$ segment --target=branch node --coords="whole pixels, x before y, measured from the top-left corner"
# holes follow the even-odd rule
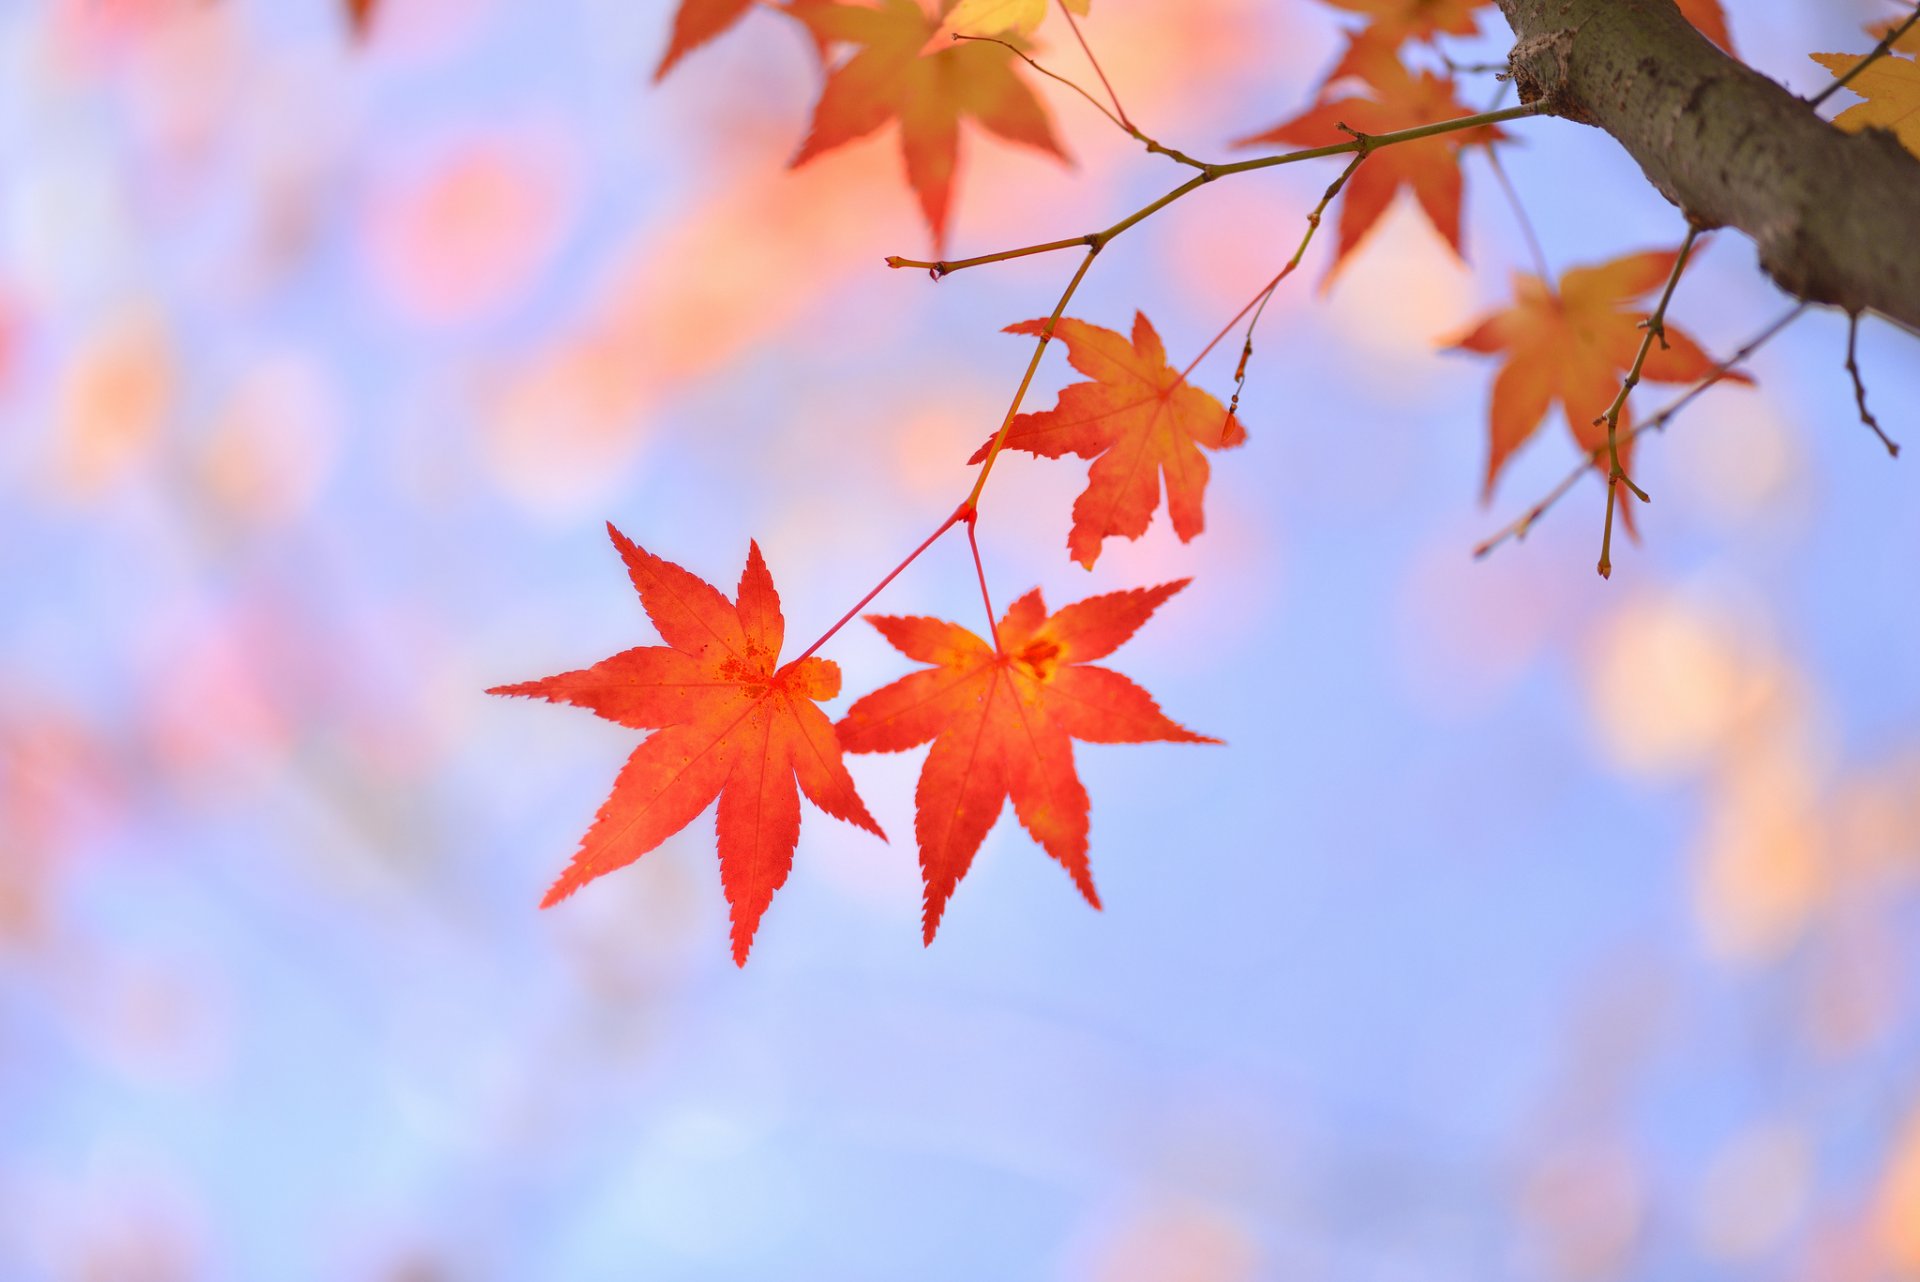
[[[1539,104],[1544,113],[1584,123],[1593,123],[1572,101],[1568,85],[1571,50],[1576,34],[1574,30],[1564,28],[1520,39],[1508,54],[1511,77],[1523,105]]]

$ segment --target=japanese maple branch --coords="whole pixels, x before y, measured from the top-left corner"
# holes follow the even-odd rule
[[[1099,248],[1139,222],[1209,182],[1225,177],[1304,161],[1354,153],[1368,154],[1381,148],[1540,114],[1544,108],[1536,102],[1371,136],[1358,134],[1346,142],[1236,162],[1200,165],[1198,175],[1102,231],[956,260],[925,261],[890,255],[885,261],[889,267],[927,269],[936,279],[963,269],[1075,247]]]
[[[1870,309],[1920,334],[1920,257],[1912,253],[1913,210],[1920,208],[1920,163],[1885,130],[1840,131],[1795,94],[1731,57],[1700,34],[1671,0],[1495,0],[1516,38],[1509,60],[1522,101],[1547,102],[1549,114],[1606,131],[1631,155],[1651,185],[1699,225],[1735,227],[1754,239],[1761,269],[1791,296],[1856,312]]]
[[[1871,64],[1889,54],[1894,44],[1920,21],[1920,7],[1916,7],[1915,11],[1902,22],[1889,29],[1886,35],[1856,64],[1808,101],[1809,106],[1817,108],[1836,92],[1844,87]]]
[[[1592,421],[1594,426],[1605,425],[1607,431],[1608,479],[1607,500],[1602,549],[1597,567],[1600,577],[1609,578],[1611,571],[1611,538],[1618,485],[1623,483],[1643,502],[1650,501],[1649,496],[1626,475],[1620,463],[1618,423],[1628,397],[1640,380],[1645,361],[1656,338],[1666,350],[1664,317],[1701,229],[1698,224],[1690,222],[1687,234],[1677,254],[1665,286],[1653,311],[1642,325],[1645,330],[1640,346],[1616,396],[1606,411]]]
[[[1810,303],[1801,302],[1739,348],[1681,396],[1648,419],[1632,428],[1625,436],[1630,441],[1647,432],[1663,430],[1668,422],[1707,390],[1721,381],[1808,310]],[[1607,451],[1607,445],[1598,445],[1588,451],[1586,457],[1551,490],[1516,519],[1475,547],[1473,555],[1481,559],[1508,540],[1523,541],[1534,525],[1584,476],[1592,472]]]

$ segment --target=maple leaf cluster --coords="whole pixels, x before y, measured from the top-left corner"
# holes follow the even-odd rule
[[[1377,135],[1468,116],[1474,110],[1460,100],[1453,66],[1436,47],[1441,36],[1475,36],[1480,12],[1492,7],[1492,0],[1322,0],[1335,8],[1365,16],[1364,25],[1346,32],[1347,45],[1323,79],[1313,107],[1266,130],[1239,139],[1235,145],[1287,144],[1313,147],[1345,142],[1357,134]],[[1402,189],[1411,191],[1432,226],[1457,255],[1461,255],[1462,158],[1476,148],[1490,148],[1508,138],[1497,126],[1485,126],[1448,135],[1418,147],[1392,149],[1370,156],[1348,184],[1338,225],[1338,242],[1329,281]],[[1720,0],[1678,0],[1682,12],[1708,37],[1731,53],[1732,46]],[[1425,48],[1439,65],[1416,69],[1408,65],[1405,50],[1409,44]]]
[[[1556,402],[1561,406],[1576,445],[1589,454],[1608,444],[1604,416],[1640,346],[1642,313],[1629,306],[1665,282],[1678,255],[1655,251],[1629,254],[1604,264],[1571,269],[1554,284],[1535,274],[1515,273],[1513,304],[1480,321],[1450,346],[1505,358],[1495,378],[1489,416],[1489,456],[1482,499],[1490,499],[1498,476],[1517,448],[1531,438]],[[1460,100],[1452,65],[1436,48],[1440,37],[1475,35],[1479,14],[1492,0],[1323,0],[1336,8],[1365,16],[1364,24],[1346,33],[1346,46],[1323,80],[1315,104],[1299,115],[1239,140],[1238,145],[1322,146],[1469,116],[1473,110]],[[1491,150],[1509,138],[1498,126],[1483,126],[1368,155],[1346,184],[1337,226],[1337,247],[1322,288],[1327,286],[1402,190],[1410,192],[1434,230],[1461,259],[1462,161],[1475,150]],[[1639,375],[1648,382],[1692,382],[1713,372],[1716,363],[1684,332],[1668,325]],[[1729,52],[1733,44],[1719,0],[1678,0],[1680,9],[1703,34]],[[1425,47],[1438,67],[1409,68],[1406,46]],[[1631,436],[1619,449],[1623,468],[1631,452]],[[1610,470],[1613,460],[1595,457],[1595,466]],[[1619,430],[1631,425],[1623,410]]]
[[[587,668],[491,691],[575,704],[650,735],[633,752],[544,907],[655,848],[716,802],[718,851],[736,961],[743,965],[763,914],[793,866],[803,793],[817,808],[885,839],[856,789],[843,755],[929,747],[915,793],[915,834],[923,885],[923,937],[930,944],[956,887],[1009,799],[1018,821],[1098,908],[1089,861],[1090,802],[1074,765],[1072,743],[1217,742],[1172,722],[1139,685],[1095,663],[1130,638],[1185,581],[1094,596],[1049,614],[1037,589],[1016,600],[985,639],[953,622],[923,617],[865,616],[898,651],[926,666],[858,699],[836,724],[817,705],[840,694],[839,667],[810,650],[783,665],[784,623],[771,575],[754,543],[733,600],[682,568],[648,553],[608,527],[662,646],[637,646]],[[797,165],[898,120],[908,176],[937,242],[945,235],[962,117],[1015,141],[1060,155],[1044,111],[1011,63],[1048,11],[1044,0],[948,0],[931,12],[914,0],[789,0],[777,10],[806,26],[828,71]],[[1515,272],[1512,301],[1468,326],[1449,346],[1495,358],[1483,498],[1557,405],[1579,450],[1616,480],[1630,459],[1633,436],[1625,396],[1635,382],[1751,381],[1716,361],[1663,314],[1695,239],[1678,249],[1641,251],[1559,274]],[[1210,453],[1246,442],[1239,417],[1173,367],[1156,328],[1139,312],[1128,335],[1059,313],[1015,324],[1006,332],[1060,342],[1083,381],[1067,385],[1049,410],[1017,413],[968,460],[988,468],[1001,450],[1090,460],[1087,483],[1073,504],[1066,550],[1090,570],[1110,537],[1140,538],[1165,499],[1173,532],[1185,543],[1202,532]],[[1409,192],[1450,249],[1461,257],[1462,160],[1508,141],[1496,124],[1472,120],[1438,40],[1473,34],[1486,0],[1324,0],[1363,17],[1305,111],[1239,142],[1316,148],[1359,139],[1353,163],[1320,207],[1342,194],[1329,283],[1400,192]],[[1813,55],[1867,100],[1838,117],[1841,128],[1888,127],[1919,152],[1920,79],[1911,30],[1893,53],[1860,70],[1856,55]],[[742,0],[682,0],[658,77],[753,7]],[[1719,0],[1679,0],[1682,9],[1707,38],[1732,49]],[[1411,145],[1369,148],[1370,137],[1452,121],[1463,125]],[[995,41],[937,41],[970,25],[1000,34]],[[975,520],[976,490],[938,533]],[[1641,303],[1665,283],[1661,304],[1647,318]],[[1062,0],[1069,20],[1088,0]]]
[[[1164,741],[1212,742],[1169,721],[1146,692],[1120,674],[1091,665],[1126,641],[1183,582],[1085,599],[1048,616],[1037,589],[1013,603],[988,643],[961,626],[936,619],[869,616],[869,621],[906,656],[931,665],[861,699],[836,727],[816,705],[840,694],[838,665],[810,654],[781,665],[784,623],[777,592],[757,544],[751,544],[734,601],[692,573],[635,545],[610,524],[608,530],[649,618],[666,645],[633,647],[584,669],[488,691],[578,705],[618,724],[653,732],[632,752],[571,862],[541,901],[544,908],[659,846],[718,800],[716,830],[723,890],[730,909],[733,958],[742,966],[773,894],[788,878],[799,834],[801,793],[819,809],[885,839],[846,771],[844,752],[892,752],[933,741],[916,792],[916,832],[925,891],[924,939],[930,944],[948,899],[1010,796],[1019,821],[1065,869],[1090,903],[1099,906],[1088,863],[1089,801],[1075,769],[1071,739],[1105,743]]]

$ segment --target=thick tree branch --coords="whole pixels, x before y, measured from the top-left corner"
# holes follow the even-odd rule
[[[1617,140],[1638,163],[1651,183],[1700,227],[1735,226],[1757,242],[1762,267],[1785,291],[1804,300],[1878,312],[1920,333],[1920,188],[1920,163],[1883,130],[1846,134],[1819,118],[1806,102],[1721,51],[1693,28],[1670,0],[1496,0],[1518,39],[1509,59],[1523,102],[1544,101],[1548,113],[1599,127]]]

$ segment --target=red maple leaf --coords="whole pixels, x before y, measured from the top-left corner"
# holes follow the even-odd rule
[[[1410,74],[1390,47],[1355,40],[1336,73],[1356,75],[1374,92],[1372,98],[1346,97],[1322,103],[1266,131],[1235,141],[1238,147],[1280,142],[1309,148],[1350,141],[1349,129],[1372,136],[1472,115],[1474,111],[1456,98],[1453,78],[1428,71]],[[1338,245],[1328,281],[1404,186],[1412,191],[1433,226],[1461,257],[1461,206],[1464,187],[1459,162],[1464,148],[1502,141],[1507,135],[1495,126],[1484,126],[1381,149],[1369,156],[1346,184],[1338,224]]]
[[[1677,0],[1678,7],[1695,27],[1730,55],[1734,51],[1726,17],[1720,0]]]
[[[735,24],[754,4],[754,0],[682,0],[674,17],[669,45],[654,73],[654,81],[659,81],[689,52],[714,39]]]
[[[1642,342],[1645,309],[1631,305],[1665,283],[1672,271],[1678,251],[1647,251],[1563,273],[1557,289],[1535,275],[1515,273],[1515,304],[1484,318],[1451,346],[1506,357],[1493,382],[1490,416],[1490,449],[1484,494],[1490,497],[1498,474],[1514,451],[1531,437],[1557,400],[1575,440],[1583,451],[1602,451],[1608,442],[1606,428],[1593,420],[1608,411]],[[1669,323],[1649,351],[1641,377],[1652,382],[1694,382],[1711,374],[1717,363],[1684,333]],[[1623,435],[1617,444],[1624,468],[1631,453],[1631,439]],[[1623,406],[1618,425],[1621,434],[1627,431],[1631,417]],[[1731,371],[1727,381],[1752,382],[1746,375]],[[1604,454],[1594,462],[1603,472],[1611,469]]]
[[[858,47],[851,57],[829,72],[806,139],[792,163],[796,167],[822,153],[874,132],[891,119],[899,119],[908,180],[918,197],[938,249],[942,245],[958,158],[958,123],[967,116],[994,134],[1065,158],[1042,106],[1012,69],[1013,53],[1001,44],[975,41],[952,43],[923,52],[940,24],[912,0],[883,0],[878,8],[812,2],[793,11],[822,44],[845,41]]]
[[[951,622],[922,617],[866,616],[897,649],[930,666],[858,700],[836,729],[849,752],[894,752],[933,741],[916,789],[916,833],[924,884],[923,939],[931,943],[946,904],[1009,796],[1021,824],[1067,871],[1090,904],[1100,907],[1087,860],[1090,803],[1074,766],[1071,739],[1108,743],[1154,741],[1219,742],[1186,730],[1164,716],[1149,693],[1118,673],[1090,665],[1126,641],[1164,600],[1187,584],[1183,581],[1087,598],[1049,616],[1037,588],[1012,604],[996,629],[997,647]]]
[[[776,667],[785,629],[778,596],[757,544],[751,543],[735,603],[693,574],[634,545],[609,523],[608,530],[653,625],[668,645],[633,647],[585,669],[489,690],[493,694],[530,696],[579,705],[621,725],[655,731],[631,754],[572,861],[541,901],[548,908],[593,879],[631,863],[686,826],[718,797],[717,830],[722,883],[731,912],[733,956],[743,966],[760,918],[790,870],[800,824],[798,788],[821,810],[884,837],[855,791],[831,723],[814,703],[836,697],[841,683],[837,664],[814,656]]]
[[[1118,535],[1137,540],[1147,529],[1160,497],[1160,477],[1164,473],[1168,508],[1177,536],[1187,542],[1204,529],[1203,497],[1210,469],[1201,449],[1231,448],[1247,440],[1244,428],[1215,397],[1190,385],[1169,363],[1161,340],[1143,313],[1136,313],[1131,343],[1118,332],[1070,318],[1059,319],[1053,333],[1065,344],[1071,365],[1094,380],[1063,388],[1054,409],[1016,416],[1004,446],[1053,459],[1068,454],[1094,459],[1087,487],[1075,501],[1068,547],[1073,559],[1091,569],[1106,537]],[[1046,327],[1042,319],[1009,325],[1006,332],[1037,335]],[[969,461],[982,462],[992,444],[989,440]]]
[[[350,26],[355,37],[364,40],[370,36],[372,26],[376,16],[377,0],[345,0],[345,6]]]
[[[1322,0],[1333,7],[1365,15],[1369,21],[1362,31],[1364,37],[1394,49],[1408,39],[1431,41],[1440,33],[1467,36],[1477,33],[1477,11],[1489,5],[1492,0]]]

